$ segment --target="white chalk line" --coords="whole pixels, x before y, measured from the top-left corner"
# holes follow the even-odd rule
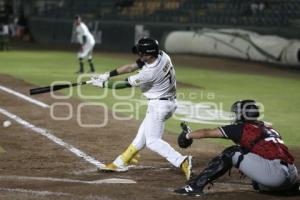
[[[129,169],[142,170],[148,169],[152,170],[161,171],[169,170],[172,168],[168,167],[158,167],[143,165],[129,165],[128,167]]]
[[[34,126],[34,125],[9,112],[1,108],[0,107],[0,112],[10,118],[14,120],[18,123],[46,137],[51,140],[57,144],[66,148],[77,156],[82,158],[90,163],[95,165],[96,167],[100,167],[104,166],[102,163],[94,159],[78,149],[73,146],[66,143],[62,140],[51,134],[51,132],[46,129]],[[31,98],[20,93],[3,86],[0,85],[0,89],[4,91],[19,97],[25,100],[40,106],[44,108],[49,108],[50,106],[44,103]]]
[[[87,181],[70,179],[61,178],[43,177],[37,177],[19,176],[0,176],[0,180],[5,180],[30,181],[44,181],[59,182],[72,183],[91,184],[134,184],[136,183],[134,180],[128,179],[113,178],[96,180],[91,181]]]
[[[101,169],[101,168],[105,166],[104,164],[96,160],[90,156],[89,156],[80,150],[71,145],[66,143],[62,140],[53,135],[49,130],[34,126],[34,125],[7,111],[7,110],[0,108],[0,112],[18,123],[26,127],[27,128],[29,128],[35,132],[40,134],[46,137],[57,144],[63,147],[64,147],[73,153],[77,156],[96,166],[96,167]],[[12,94],[25,100],[29,102],[37,105],[44,108],[49,108],[50,106],[42,102],[29,97],[25,95],[8,88],[4,86],[0,85],[0,89],[8,93]]]
[[[31,194],[42,196],[47,196],[51,195],[58,196],[72,196],[72,194],[68,193],[58,192],[44,191],[30,190],[18,188],[0,188],[0,191],[9,192],[15,193],[15,192]]]
[[[4,109],[0,108],[0,113],[1,113],[6,116],[18,123],[32,130],[33,131],[42,135],[49,139],[55,143],[65,148],[74,154],[78,157],[82,158],[86,161],[94,165],[98,168],[104,167],[104,164],[99,161],[96,160],[90,156],[78,149],[71,145],[64,142],[64,141],[57,137],[52,134],[49,130],[42,128],[36,126],[22,119],[16,115],[13,114]]]
[[[58,192],[54,192],[42,190],[31,190],[20,188],[0,188],[0,191],[4,192],[15,193],[20,193],[24,195],[24,194],[40,196],[42,197],[49,196],[67,196],[72,199],[77,199],[94,200],[112,200],[108,197],[104,196],[100,196],[88,195],[89,196],[75,195],[70,193]]]
[[[50,106],[42,102],[29,97],[21,93],[15,91],[4,86],[0,85],[0,90],[2,90],[13,95],[14,95],[27,101],[37,105],[43,108],[49,108]]]
[[[131,170],[145,170],[162,171],[167,171],[173,169],[170,167],[158,167],[143,165],[130,165],[127,167]],[[91,173],[98,172],[99,170],[100,169],[91,168],[90,169],[80,170],[72,171],[68,174],[77,175],[89,174]],[[101,172],[101,170],[99,171]]]

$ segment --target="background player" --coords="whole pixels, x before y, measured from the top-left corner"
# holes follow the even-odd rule
[[[172,148],[166,141],[162,140],[162,136],[164,132],[164,125],[166,120],[172,116],[176,109],[176,88],[175,71],[170,58],[165,52],[159,50],[159,46],[157,41],[151,38],[143,38],[139,40],[137,45],[133,47],[133,52],[138,54],[139,58],[135,63],[122,66],[112,71],[101,74],[96,78],[92,78],[93,84],[100,87],[105,87],[118,89],[135,86],[136,87],[140,87],[143,94],[148,100],[148,107],[146,115],[140,127],[136,136],[128,148],[111,163],[107,165],[103,170],[116,171],[128,171],[128,165],[132,160],[136,154],[146,146],[151,150],[157,153],[168,160],[173,165],[182,169],[188,179],[190,178],[191,170],[191,156],[183,156]],[[133,75],[129,77],[124,81],[112,82],[114,81],[106,81],[111,77],[121,74],[129,73],[137,70],[141,69],[138,74]]]
[[[95,71],[92,58],[93,49],[95,44],[95,40],[93,36],[88,29],[88,27],[82,22],[81,17],[77,15],[74,20],[75,25],[76,29],[75,31],[77,39],[81,46],[79,53],[78,51],[78,56],[80,67],[79,71],[75,73],[84,73],[84,65],[83,60],[86,56],[87,57],[90,67],[90,72],[95,72]]]
[[[252,180],[254,189],[267,192],[277,192],[284,193],[298,192],[299,189],[297,169],[293,163],[294,159],[283,142],[281,137],[277,131],[263,122],[256,119],[259,117],[259,109],[254,100],[242,100],[235,102],[232,106],[232,112],[235,113],[236,119],[234,124],[212,129],[200,129],[190,133],[185,130],[179,135],[178,140],[179,146],[186,148],[192,143],[192,139],[211,138],[225,138],[233,140],[237,145],[226,148],[221,154],[214,158],[202,172],[197,176],[192,178],[185,187],[175,190],[176,193],[187,195],[193,195],[197,196],[203,194],[204,187],[227,172],[233,166],[239,169],[241,172]]]

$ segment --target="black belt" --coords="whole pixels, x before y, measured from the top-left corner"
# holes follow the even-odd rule
[[[177,98],[175,97],[161,97],[163,98],[159,98],[147,99],[150,100],[174,100]]]
[[[162,98],[157,99],[159,100],[173,100],[177,98],[175,97],[164,97]]]

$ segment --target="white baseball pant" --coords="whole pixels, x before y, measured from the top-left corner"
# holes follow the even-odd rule
[[[95,43],[87,42],[82,46],[82,50],[79,52],[78,53],[78,58],[83,58],[87,56],[88,56],[88,59],[92,59],[92,54]]]
[[[157,153],[168,160],[170,163],[176,167],[180,167],[181,164],[186,157],[182,155],[173,149],[166,141],[162,140],[162,138],[164,131],[165,121],[172,116],[175,111],[177,107],[176,100],[148,100],[148,107],[146,115],[142,123],[139,128],[138,132],[132,143],[139,151],[146,146],[151,150]]]

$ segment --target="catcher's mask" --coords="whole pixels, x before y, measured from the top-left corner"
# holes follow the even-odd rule
[[[249,121],[256,121],[259,116],[260,116],[259,109],[259,108],[254,100],[240,100],[238,101],[237,101],[232,105],[231,110],[234,114],[235,112],[235,123],[239,123]]]
[[[157,57],[159,52],[159,45],[157,40],[150,38],[145,37],[145,38],[140,39],[136,45],[132,48],[132,52],[135,54],[143,55],[144,54],[149,55],[153,55],[151,56]]]

